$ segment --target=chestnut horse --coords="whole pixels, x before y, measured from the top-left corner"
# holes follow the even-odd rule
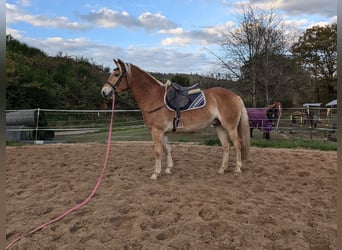
[[[173,128],[173,121],[175,113],[167,108],[164,101],[165,92],[167,88],[167,84],[162,83],[135,65],[126,63],[119,59],[114,61],[117,66],[104,84],[101,91],[102,96],[109,99],[113,94],[128,90],[130,90],[141,110],[146,127],[150,130],[154,143],[155,169],[150,179],[156,180],[161,172],[161,162],[162,150],[164,150],[167,164],[166,173],[171,173],[173,162],[171,154],[171,148],[168,142],[168,134]],[[182,127],[177,129],[177,131],[188,132],[199,130],[207,127],[213,125],[215,128],[223,149],[223,158],[218,173],[223,173],[227,166],[229,158],[229,153],[231,145],[235,146],[236,156],[236,164],[234,170],[234,174],[238,174],[241,172],[242,160],[248,159],[250,143],[249,124],[247,112],[244,104],[241,98],[231,91],[227,89],[215,87],[203,91],[206,101],[206,105],[201,108],[182,112]]]

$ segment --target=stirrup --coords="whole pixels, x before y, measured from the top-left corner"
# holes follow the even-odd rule
[[[173,133],[177,131],[175,130],[178,128],[183,128],[184,126],[184,124],[181,118],[175,117],[174,116],[173,123],[173,127],[172,131]]]

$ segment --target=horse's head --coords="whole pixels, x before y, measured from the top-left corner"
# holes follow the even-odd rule
[[[103,97],[107,98],[111,97],[114,93],[119,93],[128,89],[129,89],[129,85],[127,79],[127,67],[125,63],[119,59],[114,59],[114,63],[116,64],[116,67],[111,74],[108,79],[104,84],[102,88],[101,93]]]
[[[272,125],[272,127],[278,126],[280,117],[281,117],[282,111],[282,103],[280,102],[276,102],[272,104],[267,106],[266,108],[268,108],[266,113],[267,115],[268,120],[271,121]]]
[[[266,114],[269,121],[271,121],[272,125],[272,127],[275,127],[279,116],[278,111],[279,110],[275,108],[271,108],[267,110]]]

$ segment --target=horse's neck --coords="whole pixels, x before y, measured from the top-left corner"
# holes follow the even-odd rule
[[[151,111],[163,105],[163,99],[165,88],[153,77],[149,74],[136,67],[132,67],[131,80],[130,78],[131,84],[131,91],[141,110],[144,111]]]

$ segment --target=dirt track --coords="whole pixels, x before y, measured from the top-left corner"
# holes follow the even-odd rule
[[[220,147],[197,146],[188,144],[173,145],[173,155],[175,166],[172,175],[163,174],[156,182],[149,179],[153,169],[152,143],[113,143],[111,153],[104,180],[95,196],[87,205],[56,223],[33,235],[18,241],[12,249],[273,249],[336,249],[337,225],[337,153],[305,150],[291,150],[251,148],[251,159],[243,165],[241,177],[232,176],[233,158],[224,176],[217,174],[222,155]],[[74,144],[72,145],[47,145],[12,147],[7,147],[7,167],[6,190],[7,195],[6,236],[8,242],[25,232],[59,215],[76,204],[82,202],[91,191],[101,171],[106,148],[105,144]]]

